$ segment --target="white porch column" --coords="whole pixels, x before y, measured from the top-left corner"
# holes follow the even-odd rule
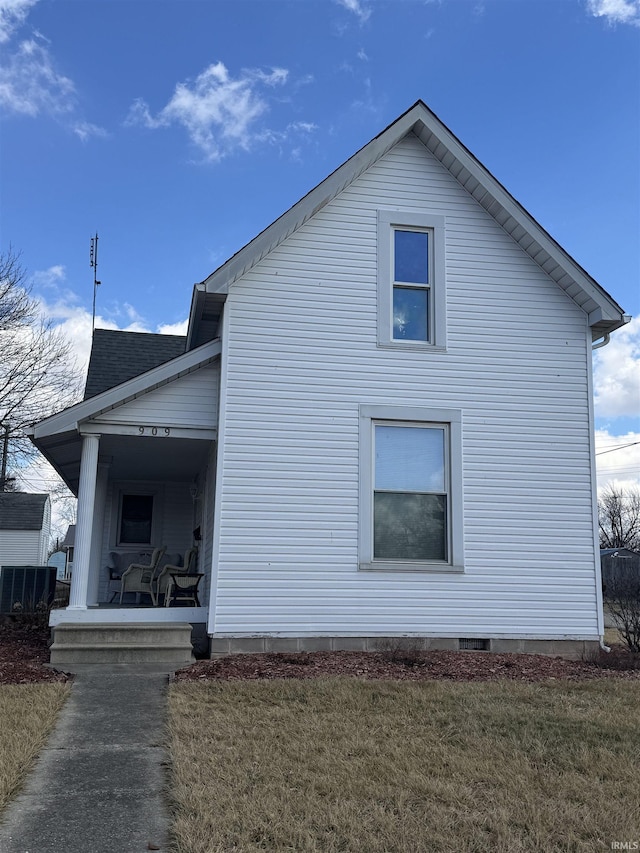
[[[78,507],[73,572],[68,609],[75,610],[87,608],[92,531],[96,485],[99,444],[100,435],[83,434],[78,497]]]
[[[92,529],[90,560],[90,571],[87,602],[88,606],[96,606],[98,601],[100,578],[102,567],[101,562],[105,512],[108,480],[109,462],[99,462],[98,465]]]

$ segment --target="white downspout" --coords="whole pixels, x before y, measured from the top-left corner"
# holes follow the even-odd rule
[[[610,339],[610,333],[605,333],[604,337],[596,343],[592,344],[592,351],[605,346],[609,343]],[[611,648],[604,643],[604,634],[599,639],[599,646],[601,650],[607,653],[611,652]]]

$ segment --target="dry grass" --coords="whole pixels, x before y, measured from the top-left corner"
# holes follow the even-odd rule
[[[215,853],[219,851],[310,851],[368,853],[459,851],[497,853],[610,850],[612,840],[640,840],[639,682],[511,684],[365,682],[353,679],[329,679],[316,681],[228,682],[173,685],[170,696],[174,850],[184,853]]]
[[[70,685],[62,683],[32,684],[0,685],[0,812],[4,809],[10,799],[20,788],[39,752],[42,748],[70,691]]]
[[[616,628],[606,628],[604,634],[604,640],[605,644],[609,646],[617,644],[623,644],[624,640],[619,632]]]

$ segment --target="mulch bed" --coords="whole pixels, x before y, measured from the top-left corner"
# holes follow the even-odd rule
[[[203,660],[175,673],[175,681],[301,679],[335,676],[357,677],[363,679],[392,679],[406,681],[441,680],[458,681],[491,681],[502,679],[536,682],[550,679],[579,680],[602,678],[640,679],[640,654],[632,654],[623,646],[614,646],[609,654],[601,653],[595,661],[568,661],[558,657],[517,654],[494,654],[487,652],[414,651],[394,652],[345,652],[277,653],[235,655],[215,660]],[[8,618],[0,622],[0,684],[16,684],[70,680],[70,675],[53,671],[43,665],[49,661],[49,628],[28,619],[15,620]]]
[[[43,665],[49,661],[49,629],[36,621],[32,622],[28,619],[14,620],[8,617],[0,623],[0,684],[23,684],[43,682],[63,682],[69,680],[70,676],[51,670]]]
[[[329,652],[245,654],[198,662],[175,673],[175,681],[302,679],[332,676],[347,676],[365,679],[390,679],[406,681],[442,680],[455,681],[490,681],[504,679],[533,682],[555,679],[575,681],[610,677],[640,680],[640,655],[633,655],[621,646],[615,646],[609,654],[603,652],[594,662],[570,661],[558,657],[524,654],[495,654],[487,652],[462,652],[440,651],[412,652],[403,656],[393,656],[384,652]]]

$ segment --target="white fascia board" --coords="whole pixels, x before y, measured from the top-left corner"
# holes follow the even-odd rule
[[[219,356],[221,347],[220,341],[216,339],[160,365],[147,372],[73,406],[36,424],[33,430],[33,438],[36,440],[59,433],[77,430],[80,423],[125,403],[135,398],[197,369],[212,361]]]
[[[207,292],[228,293],[229,286],[336,196],[407,134],[413,130],[419,138],[424,128],[443,146],[454,160],[444,167],[450,170],[456,164],[468,171],[481,187],[543,250],[600,308],[613,329],[623,325],[626,321],[622,309],[596,281],[551,237],[507,190],[474,156],[423,102],[419,101],[403,115],[366,145],[214,272],[204,282]]]

